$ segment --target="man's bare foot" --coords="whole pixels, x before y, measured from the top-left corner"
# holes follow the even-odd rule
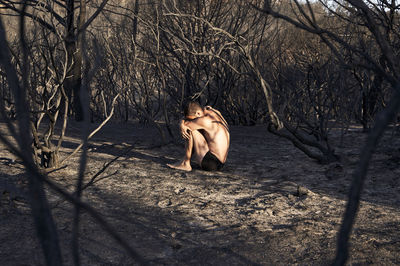
[[[180,163],[172,164],[167,164],[168,167],[175,169],[187,171],[191,171],[192,169],[191,165],[189,164],[191,163],[181,162]]]

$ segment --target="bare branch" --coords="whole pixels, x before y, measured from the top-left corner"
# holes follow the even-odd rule
[[[87,138],[88,140],[96,134],[111,118],[113,116],[115,104],[116,101],[119,96],[119,94],[117,94],[114,98],[112,102],[112,107],[109,114],[108,115],[104,121],[94,130],[89,134]],[[74,155],[82,148],[84,144],[82,142],[73,152],[64,159],[61,161],[60,165],[62,165]]]

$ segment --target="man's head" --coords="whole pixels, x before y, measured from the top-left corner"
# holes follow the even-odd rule
[[[191,101],[187,103],[184,108],[184,114],[185,118],[190,119],[194,119],[200,117],[204,115],[204,112],[202,107],[199,103]]]

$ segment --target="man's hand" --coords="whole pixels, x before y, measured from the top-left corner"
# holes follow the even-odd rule
[[[182,120],[180,126],[181,131],[181,135],[183,138],[188,140],[190,138],[191,132],[190,128],[185,125],[184,122],[186,121]]]

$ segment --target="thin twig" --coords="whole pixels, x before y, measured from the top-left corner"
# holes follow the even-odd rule
[[[131,151],[134,147],[133,145],[130,147],[129,147],[123,152],[114,158],[110,161],[104,164],[102,168],[95,174],[92,177],[88,183],[82,187],[82,190],[84,190],[94,183],[94,182],[97,178],[99,176],[112,164],[120,158]]]
[[[111,118],[114,112],[114,108],[115,104],[116,101],[119,96],[119,94],[117,94],[114,98],[112,102],[112,108],[109,115],[107,117],[99,126],[88,135],[88,140],[100,130]],[[83,144],[82,142],[73,152],[64,159],[61,161],[60,165],[62,165],[74,155],[82,148]]]

